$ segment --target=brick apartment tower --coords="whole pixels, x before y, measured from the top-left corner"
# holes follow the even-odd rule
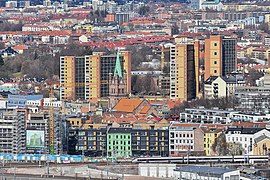
[[[87,100],[95,102],[103,98],[108,98],[110,87],[109,88],[110,80],[110,74],[114,74],[116,63],[117,56],[114,54],[107,55],[103,52],[95,52],[91,55],[79,56],[61,56],[60,59],[60,98],[62,100],[77,100],[75,99]],[[131,91],[131,53],[128,51],[122,51],[118,56],[120,63],[122,74],[126,74],[121,78],[125,79],[126,87],[125,91],[128,95]]]
[[[173,99],[183,101],[189,101],[196,98],[196,79],[195,77],[197,73],[195,73],[195,57],[194,52],[195,54],[194,44],[192,43],[181,43],[170,47],[170,98]]]
[[[124,72],[122,72],[121,64],[120,61],[119,52],[117,52],[116,63],[116,64],[113,76],[110,73],[109,85],[110,89],[109,90],[110,108],[112,108],[117,104],[120,99],[125,98],[126,98],[128,93],[127,90],[127,74]]]
[[[222,36],[210,36],[210,38],[206,39],[205,42],[205,72],[204,79],[206,80],[211,76],[224,76],[236,70],[237,57],[236,48],[236,39],[230,38],[225,38]]]

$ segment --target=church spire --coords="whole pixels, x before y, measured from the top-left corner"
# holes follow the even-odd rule
[[[123,78],[122,74],[121,63],[120,64],[119,50],[117,52],[116,63],[114,73],[114,79],[116,77],[116,73],[118,75],[119,79],[122,79]]]

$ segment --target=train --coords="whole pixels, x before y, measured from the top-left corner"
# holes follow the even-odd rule
[[[143,157],[137,158],[132,161],[134,163],[173,163],[188,164],[192,164],[221,163],[244,163],[257,164],[261,164],[268,163],[269,161],[269,156],[259,156],[249,155],[245,155],[243,156],[193,156],[173,157]]]

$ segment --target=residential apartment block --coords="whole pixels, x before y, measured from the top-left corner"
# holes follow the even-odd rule
[[[270,98],[269,100],[270,92],[270,88],[264,87],[237,87],[235,93],[235,100],[236,104],[235,105],[235,109],[242,112],[251,113],[268,114],[270,111]]]
[[[111,127],[108,129],[107,136],[107,157],[110,158],[115,159],[119,157],[126,158],[132,156],[131,136],[131,128],[115,128]]]
[[[205,72],[204,79],[206,80],[211,76],[224,76],[229,74],[236,70],[236,54],[237,56],[236,49],[236,39],[221,37],[223,36],[210,36],[210,38],[206,39],[205,42]]]
[[[94,53],[93,55],[77,56],[64,56],[60,57],[60,81],[61,89],[60,96],[62,100],[65,99],[98,100],[99,98],[108,97],[109,95],[109,80],[110,74],[113,74],[115,69],[116,63],[117,55],[106,55],[103,53]],[[131,59],[130,52],[124,51],[119,55],[122,72],[127,74],[127,93],[131,93]]]
[[[244,77],[236,75],[237,76],[230,75],[226,75],[228,76],[220,76],[222,77],[216,76],[211,76],[205,81],[204,86],[204,98],[209,99],[219,98],[230,97],[234,96],[235,92],[235,89],[239,87],[244,87],[245,85]]]
[[[267,121],[270,119],[270,115],[268,114],[258,114],[252,113],[254,114],[247,113],[243,113],[233,110],[224,110],[216,108],[210,109],[204,108],[202,105],[201,107],[195,108],[186,108],[184,112],[180,113],[180,117],[179,118],[180,122],[191,123],[215,124],[229,124],[235,122],[252,122],[257,123],[265,121]]]
[[[177,99],[183,101],[183,100],[188,101],[195,98],[196,96],[196,81],[195,74],[196,76],[195,69],[195,55],[194,44],[177,44],[175,45],[170,47],[170,98],[173,99]]]
[[[255,153],[254,149],[261,138],[265,136],[269,137],[270,135],[270,133],[268,129],[260,128],[234,128],[228,127],[225,133],[226,139],[227,142],[236,143],[240,143],[243,150],[243,155],[251,155],[255,154],[259,155],[263,155],[262,153],[258,153],[258,151]],[[267,152],[269,151],[267,148]],[[256,138],[256,143],[255,141]]]
[[[191,154],[194,155],[203,155],[205,154],[204,149],[204,137],[202,129],[199,128],[199,126],[190,124],[191,125],[185,124],[187,125],[184,125],[180,123],[174,123],[170,125],[169,130],[169,155],[172,156],[182,156]]]
[[[26,145],[25,147],[26,141],[26,133],[25,128],[26,130],[26,124],[27,110],[23,109],[16,109],[15,111],[11,112],[7,112],[1,113],[0,122],[0,153],[5,153],[22,154],[26,153]]]
[[[132,131],[132,152],[133,156],[139,156],[143,155],[148,156],[150,155],[155,156],[168,156],[169,154],[169,146],[168,142],[169,136],[168,126],[163,126],[151,124],[149,125],[145,124],[137,124],[133,126]]]

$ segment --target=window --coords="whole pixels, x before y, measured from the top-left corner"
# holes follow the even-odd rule
[[[214,55],[217,55],[217,52],[214,52]]]
[[[217,61],[214,61],[214,64],[217,64]]]
[[[217,46],[217,43],[214,43],[214,46]]]
[[[217,73],[217,70],[214,70],[214,73]]]

